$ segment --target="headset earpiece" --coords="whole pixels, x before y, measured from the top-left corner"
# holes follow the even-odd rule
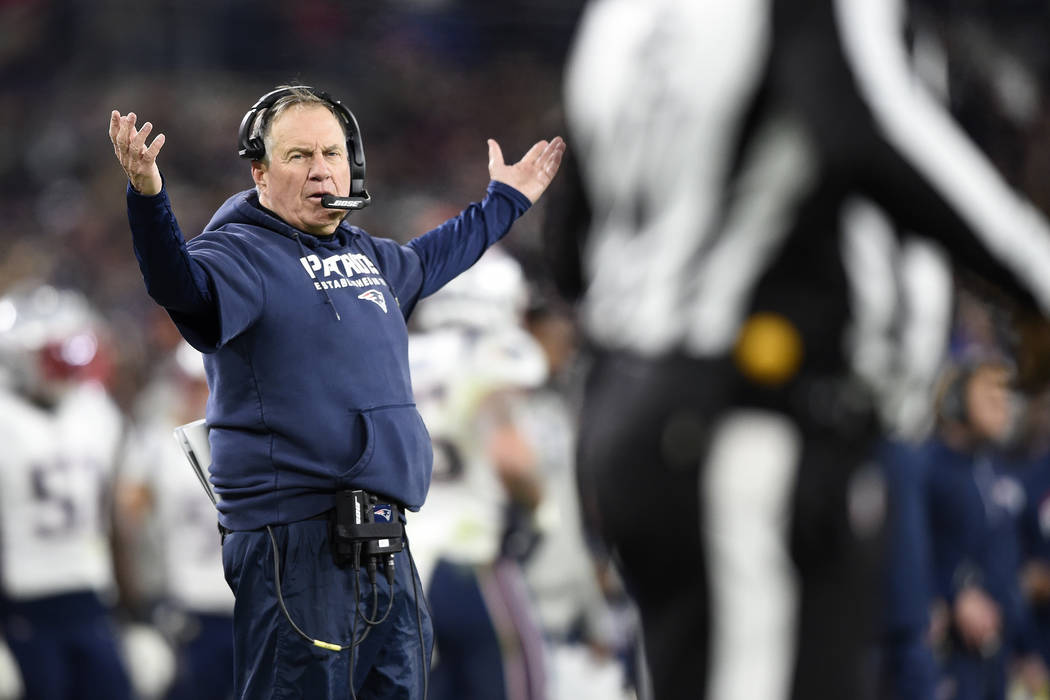
[[[243,117],[238,131],[238,156],[252,160],[261,160],[265,155],[265,147],[261,138],[251,136],[256,118],[261,110],[273,104],[264,105],[263,103],[268,95],[260,99]]]
[[[304,90],[318,97],[331,107],[337,117],[342,121],[346,137],[347,154],[351,173],[351,184],[348,198],[338,198],[338,203],[332,208],[361,209],[371,201],[365,186],[366,162],[359,125],[352,112],[339,101],[331,97],[327,93],[305,85],[292,86],[294,87],[276,89],[262,96],[243,116],[238,133],[238,156],[253,160],[262,160],[265,156],[265,144],[261,138],[253,135],[257,121],[263,113],[281,99],[298,90]],[[324,206],[332,206],[328,202]]]
[[[948,379],[941,398],[939,410],[942,419],[958,423],[967,423],[969,417],[968,404],[968,386],[975,370],[970,367],[960,367],[954,369]]]

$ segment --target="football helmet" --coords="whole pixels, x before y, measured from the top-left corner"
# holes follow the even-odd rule
[[[105,382],[109,378],[110,364],[102,342],[102,321],[85,296],[80,292],[37,282],[24,282],[16,285],[0,296],[0,377],[8,387],[32,397],[54,399],[66,387],[78,382],[89,381]]]
[[[523,269],[516,259],[499,247],[489,249],[474,265],[456,277],[435,293],[420,302],[413,316],[416,326],[421,330],[429,330],[448,325],[488,328],[521,324],[528,300],[528,288]]]

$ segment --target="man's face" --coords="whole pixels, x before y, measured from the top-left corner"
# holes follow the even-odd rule
[[[967,387],[967,408],[972,430],[982,439],[998,442],[1007,438],[1012,427],[1013,415],[1010,391],[1011,374],[1009,370],[995,366],[984,366],[977,369],[971,378]]]
[[[349,193],[351,176],[344,133],[336,117],[324,105],[296,105],[281,113],[271,126],[267,147],[270,162],[253,161],[252,174],[258,188],[260,203],[278,215],[283,221],[304,232],[322,236],[333,234],[346,212],[321,207],[321,195],[328,194],[344,196]]]

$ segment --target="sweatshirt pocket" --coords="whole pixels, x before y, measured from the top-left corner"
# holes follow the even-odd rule
[[[340,477],[342,487],[361,488],[393,497],[403,504],[414,507],[421,505],[429,484],[432,465],[432,452],[429,434],[414,404],[401,404],[370,409],[354,413],[362,419],[366,443],[359,459]]]
[[[374,436],[374,430],[370,410],[350,410],[349,452],[353,461],[351,465],[340,477],[354,474],[362,470],[370,461],[377,442]]]

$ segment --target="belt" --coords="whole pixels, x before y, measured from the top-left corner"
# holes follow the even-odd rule
[[[374,498],[379,503],[390,504],[398,509],[399,520],[404,524],[406,521],[405,515],[407,508],[400,502],[380,495],[365,492],[370,498]],[[297,522],[304,522],[318,520],[330,520],[335,509],[331,508],[308,518],[284,524],[291,524]],[[218,530],[223,541],[228,534],[235,531],[225,527],[221,523],[217,523]]]

